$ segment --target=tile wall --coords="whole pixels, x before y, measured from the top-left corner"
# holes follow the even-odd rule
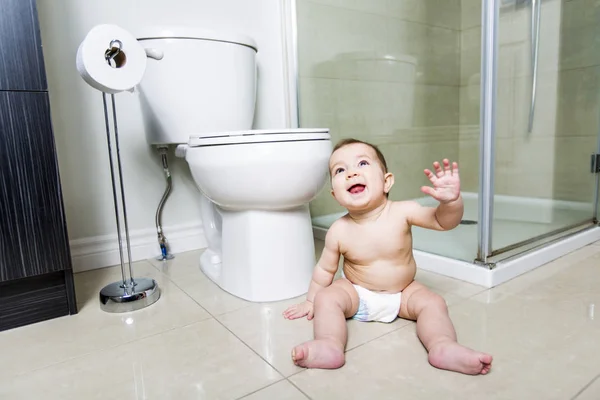
[[[356,137],[379,145],[397,179],[391,195],[394,200],[421,197],[420,186],[428,183],[421,171],[443,157],[459,161],[463,191],[478,191],[481,36],[481,0],[297,0],[299,65],[300,127],[329,127],[334,141],[347,137]],[[497,126],[495,186],[497,194],[592,203],[594,176],[589,173],[589,156],[595,149],[599,126],[600,58],[600,0],[542,0],[537,92],[533,129],[528,133],[532,77],[531,64],[530,1],[501,0],[499,35]],[[343,211],[332,198],[328,185],[310,207],[313,216]]]
[[[419,0],[407,1],[385,0],[298,0],[297,4],[298,28],[300,111],[300,127],[329,127],[334,141],[348,137],[366,140],[380,146],[397,181],[390,195],[396,200],[421,196],[420,186],[428,183],[422,171],[434,161],[445,157],[458,159],[460,68],[460,0]],[[332,198],[329,185],[310,206],[313,216],[343,211]]]

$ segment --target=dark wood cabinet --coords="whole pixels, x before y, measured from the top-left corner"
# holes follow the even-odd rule
[[[0,92],[0,281],[13,280],[63,270],[70,264],[69,253],[62,202],[52,127],[49,113],[48,94],[43,92]]]
[[[37,12],[35,0],[0,0],[0,331],[77,312],[71,260],[55,145]]]
[[[44,66],[41,39],[35,0],[0,0],[0,90],[24,90],[43,91],[47,90],[47,84]]]

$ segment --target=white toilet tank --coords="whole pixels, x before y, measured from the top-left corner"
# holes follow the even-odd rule
[[[205,132],[247,130],[252,128],[256,101],[257,67],[256,61],[257,45],[252,39],[241,34],[209,31],[183,27],[167,28],[158,27],[139,32],[137,37],[149,56],[145,74],[139,86],[141,107],[143,115],[147,142],[151,144],[176,144],[187,143],[190,136]]]

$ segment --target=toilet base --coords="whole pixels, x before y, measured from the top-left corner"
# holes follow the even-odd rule
[[[253,302],[266,302],[283,300],[300,296],[307,293],[315,263],[314,239],[308,204],[294,209],[278,211],[264,211],[260,210],[240,211],[218,210],[222,216],[222,255],[209,248],[203,253],[200,260],[200,267],[204,273],[224,290],[240,298]]]

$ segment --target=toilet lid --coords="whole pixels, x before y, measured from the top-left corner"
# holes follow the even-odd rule
[[[231,131],[204,133],[190,136],[188,144],[191,147],[238,144],[262,143],[275,142],[288,142],[301,141],[324,140],[330,140],[329,129],[294,129],[262,130]]]

